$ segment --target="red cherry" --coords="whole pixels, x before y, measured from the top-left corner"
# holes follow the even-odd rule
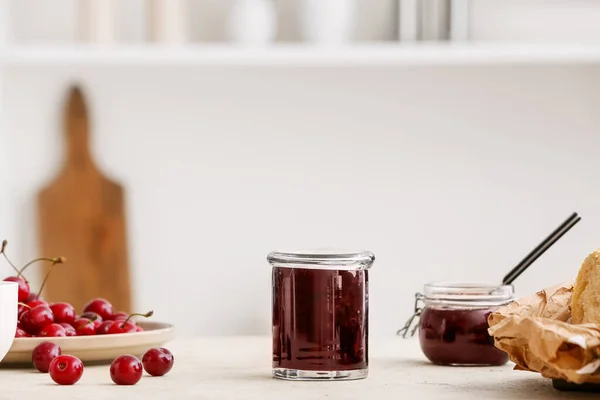
[[[116,334],[131,333],[136,332],[136,325],[129,321],[116,320],[118,321],[112,321],[112,323],[108,329],[107,333],[110,334]]]
[[[11,282],[17,282],[18,284],[18,301],[21,302],[25,302],[27,301],[30,294],[30,289],[29,285],[26,280],[22,277],[12,276],[5,278],[4,281]]]
[[[141,379],[143,370],[142,364],[138,358],[132,355],[121,355],[114,360],[110,368],[110,376],[114,383],[118,385],[135,385]]]
[[[71,355],[61,355],[53,359],[49,367],[50,378],[59,385],[73,385],[81,378],[84,368],[83,364],[79,358]]]
[[[112,325],[115,322],[113,321],[103,321],[97,329],[96,332],[97,335],[101,335],[108,334],[109,329]]]
[[[68,303],[60,302],[50,305],[50,309],[51,309],[54,315],[54,321],[57,323],[65,323],[70,324],[74,322],[75,318],[75,311],[72,305]]]
[[[67,336],[66,331],[64,327],[56,323],[52,323],[43,327],[37,335],[39,337],[63,337]]]
[[[50,363],[57,357],[61,354],[61,348],[57,344],[50,342],[42,342],[33,349],[32,356],[32,361],[35,368],[39,371],[45,373],[49,372]]]
[[[47,325],[51,324],[54,318],[53,314],[51,310],[48,306],[42,305],[37,306],[24,312],[21,317],[20,322],[22,329],[31,334],[36,334],[43,328]]]
[[[120,312],[115,313],[113,317],[113,320],[125,320],[128,318],[128,314],[122,311],[118,311]]]
[[[136,332],[136,324],[130,321],[132,317],[137,316],[141,316],[147,318],[153,316],[153,311],[149,311],[148,313],[144,314],[139,314],[135,313],[130,315],[126,320],[115,320],[112,325],[108,329],[108,334],[115,334],[132,333]]]
[[[65,330],[66,336],[68,337],[72,336],[76,336],[76,332],[73,326],[67,323],[59,323]]]
[[[19,327],[16,328],[15,338],[30,337],[32,336]]]
[[[73,326],[76,332],[77,336],[83,336],[94,335],[96,332],[96,327],[93,320],[86,318],[80,318],[75,320]]]
[[[93,321],[95,328],[97,329],[103,321],[103,319],[99,314],[92,312],[85,312],[79,317],[82,318],[86,318]]]
[[[23,303],[18,303],[18,315],[19,323],[21,318],[21,317],[24,312],[31,309],[30,308],[30,307]]]
[[[49,305],[46,301],[38,299],[39,300],[34,300],[27,303],[27,305],[31,308],[33,308],[39,305],[42,305],[49,306]]]
[[[87,303],[84,307],[83,312],[93,312],[97,314],[105,320],[109,320],[112,319],[113,313],[113,308],[110,302],[106,300],[101,298],[97,298]]]
[[[100,319],[101,322],[103,319],[98,313],[87,311],[88,312],[84,312],[78,317],[80,318],[82,318],[95,319],[93,320]]]
[[[153,376],[162,376],[168,373],[172,369],[174,362],[174,356],[168,349],[164,348],[152,348],[144,354],[142,359],[143,367],[147,373]]]

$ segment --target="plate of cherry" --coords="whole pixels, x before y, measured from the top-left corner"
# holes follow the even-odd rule
[[[79,311],[67,302],[47,303],[40,295],[48,276],[44,280],[37,294],[31,291],[28,282],[23,274],[24,270],[35,261],[44,261],[51,262],[52,266],[66,262],[65,257],[36,259],[18,270],[8,259],[5,252],[6,242],[4,240],[0,252],[17,273],[13,276],[6,277],[4,281],[18,282],[18,322],[13,343],[8,353],[1,362],[3,366],[17,364],[32,364],[32,351],[41,343],[50,340],[61,348],[63,353],[67,353],[79,358],[84,363],[98,363],[111,362],[122,354],[141,355],[151,348],[160,346],[173,339],[173,326],[169,323],[139,320],[140,317],[145,319],[153,316],[153,310],[143,314],[129,314],[114,309],[110,302],[103,298],[92,299]]]

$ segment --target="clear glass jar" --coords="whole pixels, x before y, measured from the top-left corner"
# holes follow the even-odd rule
[[[419,317],[418,328],[420,345],[424,354],[432,363],[440,365],[467,366],[499,366],[508,362],[508,354],[494,346],[494,339],[488,333],[488,318],[491,313],[514,300],[514,291],[512,285],[497,285],[486,283],[458,282],[439,282],[425,285],[423,294],[418,293],[415,305],[415,315]],[[418,306],[421,301],[422,307]]]
[[[272,267],[272,289],[273,377],[296,380],[360,379],[368,376],[368,272],[374,261],[374,255],[370,252],[302,251],[272,252],[267,258]]]

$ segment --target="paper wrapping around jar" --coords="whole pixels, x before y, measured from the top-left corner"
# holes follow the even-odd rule
[[[576,383],[600,383],[600,325],[586,324],[576,325],[571,323],[570,301],[573,290],[573,281],[560,285],[554,286],[540,291],[534,295],[517,300],[491,314],[488,320],[490,326],[489,332],[494,338],[496,347],[506,352],[516,365],[515,369],[538,372],[546,378],[561,379]]]

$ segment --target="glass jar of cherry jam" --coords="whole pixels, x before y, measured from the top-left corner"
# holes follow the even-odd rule
[[[512,285],[498,285],[483,283],[445,282],[425,285],[423,294],[417,294],[415,313],[419,318],[418,326],[420,346],[424,354],[432,363],[440,365],[465,366],[500,366],[508,362],[508,354],[494,346],[494,339],[488,333],[488,316],[498,308],[513,301],[514,291]],[[422,308],[418,305],[422,301]]]
[[[267,258],[272,267],[272,328],[273,336],[272,373],[274,377],[293,380],[345,380],[367,378],[368,371],[368,272],[374,261],[374,255],[370,252],[289,251],[270,253]]]

